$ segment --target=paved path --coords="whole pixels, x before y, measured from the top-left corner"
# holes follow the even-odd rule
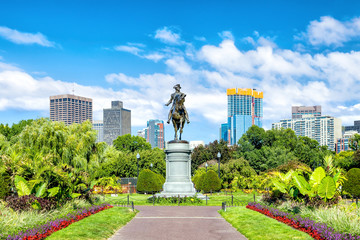
[[[220,207],[206,206],[199,206],[195,207],[191,206],[138,206],[137,208],[140,212],[126,225],[122,228],[110,239],[113,240],[142,240],[146,239],[153,240],[192,240],[236,240],[234,239],[245,240],[247,239],[242,235],[225,220],[221,216],[217,211],[221,208]]]

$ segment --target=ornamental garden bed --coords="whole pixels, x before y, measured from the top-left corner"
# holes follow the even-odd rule
[[[106,209],[112,208],[112,206],[108,204],[97,205],[86,208],[80,209],[70,214],[66,215],[66,217],[61,218],[51,221],[50,221],[45,224],[29,229],[20,232],[14,235],[4,236],[0,236],[3,239],[12,240],[16,240],[20,239],[25,240],[33,240],[44,239],[49,236],[53,233],[69,226],[69,225]]]
[[[301,217],[300,215],[296,215],[278,210],[279,209],[268,207],[268,206],[253,202],[251,202],[245,207],[247,208],[263,214],[278,221],[286,224],[292,227],[308,234],[315,239],[322,240],[356,240],[360,239],[360,236],[347,233],[341,233],[337,232],[332,228],[323,223],[318,223],[308,218]]]

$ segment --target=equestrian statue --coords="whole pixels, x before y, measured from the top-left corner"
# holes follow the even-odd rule
[[[181,136],[183,132],[183,128],[185,123],[185,120],[188,124],[190,123],[187,111],[184,105],[186,94],[180,92],[181,86],[180,88],[180,84],[176,84],[173,88],[175,89],[175,93],[172,93],[171,96],[170,100],[164,105],[166,106],[170,105],[172,102],[172,106],[169,113],[167,123],[170,124],[171,119],[173,124],[175,133],[174,140],[178,140],[178,129],[180,133],[179,140],[181,140]]]

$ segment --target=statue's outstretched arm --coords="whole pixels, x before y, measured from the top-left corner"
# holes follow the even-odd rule
[[[171,97],[169,101],[167,101],[169,102],[164,105],[167,106],[172,103],[173,99],[173,98],[172,94]]]

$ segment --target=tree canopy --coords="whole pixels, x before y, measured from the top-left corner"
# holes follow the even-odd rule
[[[146,141],[144,138],[137,136],[133,136],[130,134],[126,134],[116,138],[113,142],[114,147],[118,150],[123,151],[133,152],[143,150],[150,150],[151,148],[151,144],[147,142]]]

